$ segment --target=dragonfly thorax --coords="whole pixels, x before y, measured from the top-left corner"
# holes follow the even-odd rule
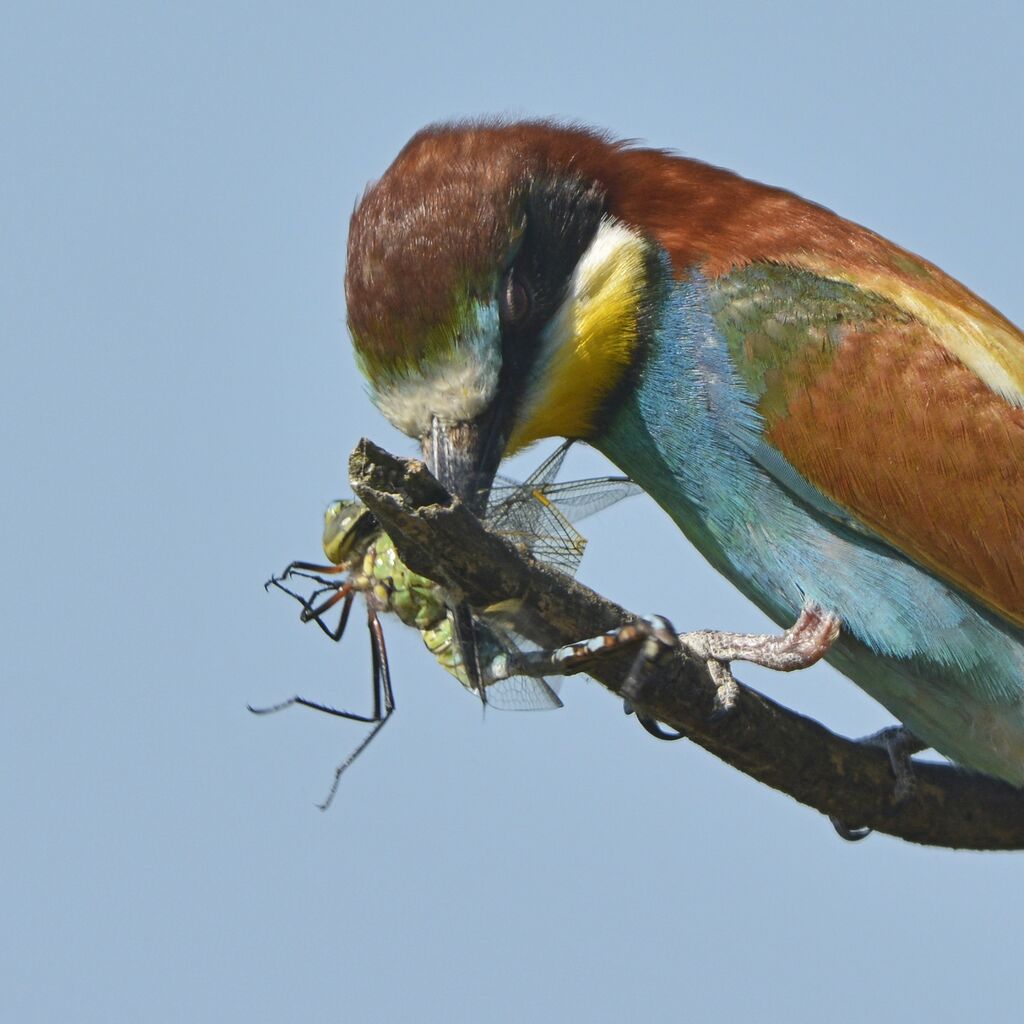
[[[422,630],[435,628],[447,619],[448,611],[447,593],[440,585],[408,568],[399,557],[392,540],[380,531],[367,550],[362,564],[361,581],[355,584],[355,589],[365,590],[376,603],[378,610],[394,612],[406,624]]]
[[[351,569],[346,585],[352,590],[365,594],[378,612],[393,612],[406,624],[421,630],[438,628],[446,619],[448,612],[445,592],[442,587],[408,568],[399,557],[392,541],[382,530],[373,514],[361,502],[340,500],[331,503],[324,513],[323,550],[331,563]]]

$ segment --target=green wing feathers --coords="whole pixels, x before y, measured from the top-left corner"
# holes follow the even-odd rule
[[[757,264],[721,277],[713,284],[713,312],[736,367],[764,421],[765,437],[813,486],[913,560],[957,585],[1006,618],[1024,626],[1024,410],[998,394],[941,341],[935,328],[896,303],[858,286],[780,264]],[[1017,336],[1024,359],[1024,338]]]

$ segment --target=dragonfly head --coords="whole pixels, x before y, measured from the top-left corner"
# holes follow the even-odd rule
[[[371,512],[360,502],[353,500],[345,501],[339,500],[331,503],[326,509],[324,518],[323,547],[325,555],[332,564],[341,565],[363,555],[376,536],[381,532],[379,525]]]

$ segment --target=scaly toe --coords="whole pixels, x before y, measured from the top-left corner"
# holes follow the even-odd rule
[[[880,748],[886,752],[895,780],[893,792],[893,801],[898,805],[912,795],[916,786],[912,755],[926,749],[927,746],[903,726],[890,726],[858,741],[864,744]]]

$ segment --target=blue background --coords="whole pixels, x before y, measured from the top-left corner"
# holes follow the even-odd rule
[[[400,712],[351,773],[329,814],[314,809],[362,729],[299,709],[257,720],[244,707],[301,693],[351,706],[366,700],[368,657],[359,617],[340,649],[298,622],[294,605],[260,585],[292,557],[317,558],[323,505],[346,492],[346,456],[360,435],[411,453],[366,400],[347,343],[342,287],[345,235],[352,204],[415,129],[432,120],[482,113],[569,116],[798,190],[935,261],[1022,323],[1020,238],[1024,235],[1021,18],[1017,5],[603,4],[588,5],[207,4],[8,4],[0,22],[0,238],[0,430],[3,440],[0,780],[3,837],[0,1014],[7,1020],[473,1021],[671,1019],[1020,1019],[1021,858],[919,849],[878,835],[857,846],[841,843],[823,818],[725,767],[692,745],[654,743],[596,683],[567,681],[559,713],[487,713],[432,662],[413,633],[388,624]],[[761,629],[766,623],[701,562],[662,514],[641,497],[590,521],[582,579],[632,608],[665,612],[682,628]],[[889,723],[888,715],[829,669],[790,677],[744,670],[744,679],[854,736]],[[600,470],[593,454],[575,463],[577,474]]]

